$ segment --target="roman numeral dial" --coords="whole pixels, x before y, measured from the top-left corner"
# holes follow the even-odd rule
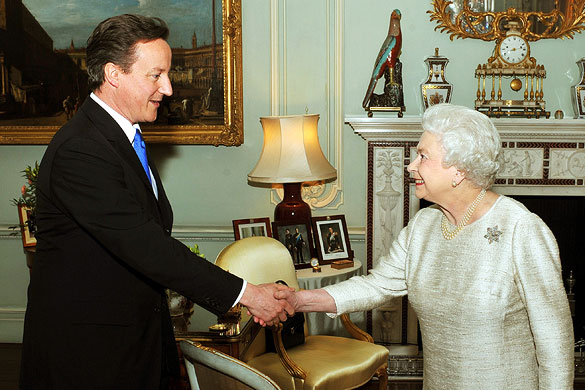
[[[510,64],[517,64],[523,61],[528,55],[528,43],[521,36],[512,35],[508,36],[502,40],[499,46],[499,54],[502,60]]]

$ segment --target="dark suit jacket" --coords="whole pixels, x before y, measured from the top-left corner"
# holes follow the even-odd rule
[[[150,159],[150,166],[158,187],[158,202],[135,152],[119,125],[91,98],[87,98],[77,114],[54,136],[43,157],[37,184],[37,250],[30,283],[24,333],[21,373],[21,389],[158,389],[162,374],[176,374],[178,370],[177,353],[164,288],[168,287],[188,297],[209,311],[218,314],[226,312],[237,298],[242,286],[242,280],[197,257],[185,246],[171,237],[172,211],[156,168]]]

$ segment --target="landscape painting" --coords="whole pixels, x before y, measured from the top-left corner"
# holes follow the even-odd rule
[[[72,117],[88,95],[85,49],[88,37],[99,22],[111,16],[128,13],[159,17],[167,23],[170,29],[169,43],[173,54],[170,76],[173,87],[173,95],[162,102],[155,124],[143,126],[147,140],[152,142],[238,144],[241,128],[235,130],[233,112],[226,113],[225,106],[231,107],[241,90],[241,42],[236,46],[232,40],[239,37],[241,26],[239,0],[28,0],[16,1],[0,0],[0,90],[0,143],[12,143],[6,137],[11,135],[13,130],[31,142],[13,142],[18,143],[46,143],[52,134]],[[230,13],[234,24],[227,35],[223,25],[224,15]],[[224,42],[227,38],[230,50],[224,50]],[[222,135],[230,139],[220,140]]]

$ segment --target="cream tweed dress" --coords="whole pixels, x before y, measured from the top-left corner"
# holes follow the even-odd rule
[[[490,210],[478,220],[467,226],[451,241],[444,240],[440,229],[442,213],[436,206],[421,210],[400,233],[389,252],[367,276],[358,276],[324,289],[335,299],[337,314],[372,309],[395,297],[407,294],[420,322],[424,357],[424,389],[470,390],[528,390],[541,389],[560,390],[573,388],[574,362],[572,321],[562,280],[559,253],[554,236],[541,219],[515,200],[500,196]]]

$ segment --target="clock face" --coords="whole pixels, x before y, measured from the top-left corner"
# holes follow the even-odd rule
[[[499,54],[502,59],[508,63],[513,64],[517,64],[523,61],[527,57],[528,53],[528,45],[526,41],[519,36],[512,35],[514,36],[509,36],[503,39],[499,47]]]

